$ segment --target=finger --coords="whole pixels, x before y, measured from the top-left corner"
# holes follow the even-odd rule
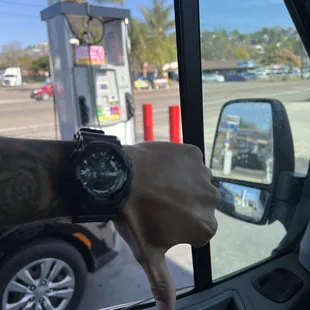
[[[164,253],[168,250],[159,247],[155,247],[145,244],[144,240],[141,240],[141,236],[137,236],[128,224],[129,222],[124,220],[121,216],[117,221],[114,221],[114,226],[130,247],[135,258],[142,267],[149,281],[154,299],[156,300],[156,306],[157,310],[174,310],[176,297],[176,293],[175,286],[168,268]]]
[[[148,278],[150,284],[154,299],[156,300],[156,310],[174,310],[175,306],[176,294],[175,286],[171,275],[168,268],[165,256],[163,251],[155,249],[141,264]]]

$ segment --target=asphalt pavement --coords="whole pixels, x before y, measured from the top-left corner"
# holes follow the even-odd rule
[[[305,174],[310,151],[310,145],[309,141],[310,133],[309,119],[310,101],[310,80],[304,81],[208,84],[204,86],[203,96],[204,100],[204,109],[206,152],[207,162],[209,162],[212,143],[219,114],[222,106],[226,101],[239,98],[274,98],[283,102],[287,110],[293,134],[296,159],[296,170]],[[245,267],[266,258],[284,235],[285,231],[281,224],[277,222],[269,226],[256,226],[235,220],[217,212],[216,216],[219,224],[218,232],[211,242],[211,247],[213,278],[215,279]],[[104,307],[146,298],[151,295],[147,280],[144,274],[133,258],[125,243],[120,239],[116,247],[120,253],[116,259],[95,274],[90,276],[88,288],[83,302],[78,310],[94,310]],[[29,138],[34,137],[56,139],[54,111],[52,102],[38,103],[29,99],[29,88],[22,91],[12,89],[0,90],[0,135]],[[140,141],[143,136],[142,104],[152,102],[154,115],[154,130],[156,139],[167,140],[169,136],[168,111],[168,106],[180,103],[178,88],[155,91],[143,91],[135,93],[137,136]],[[190,247],[186,245],[180,245],[170,250],[167,255],[169,266],[178,288],[193,285]]]

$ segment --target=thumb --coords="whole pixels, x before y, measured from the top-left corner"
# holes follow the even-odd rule
[[[175,306],[176,294],[175,286],[167,265],[166,259],[163,251],[160,251],[159,249],[155,249],[140,263],[146,274],[149,281],[154,298],[156,301],[156,310],[174,310]]]

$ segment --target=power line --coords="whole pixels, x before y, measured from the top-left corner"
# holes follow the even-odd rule
[[[16,1],[6,0],[0,0],[1,3],[5,3],[11,5],[25,6],[30,7],[38,8],[42,8],[43,7],[35,4],[31,4],[23,2]]]

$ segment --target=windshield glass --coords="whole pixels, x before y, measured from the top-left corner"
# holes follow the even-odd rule
[[[206,162],[210,164],[212,147],[215,136],[219,114],[226,101],[242,98],[272,98],[280,100],[284,105],[287,111],[293,135],[295,151],[295,172],[307,173],[310,146],[307,141],[310,131],[307,119],[310,109],[310,84],[308,71],[310,67],[309,59],[283,1],[261,0],[234,1],[224,0],[220,2],[200,0],[201,52],[205,128]],[[266,176],[269,165],[272,161],[273,145],[271,129],[271,113],[262,108],[254,108],[254,104],[230,107],[226,109],[227,116],[223,121],[223,126],[219,131],[214,153],[212,171],[214,176],[224,176],[228,178],[263,183],[271,182]],[[214,281],[269,257],[272,251],[282,239],[286,231],[283,225],[275,218],[270,224],[261,226],[250,224],[217,212],[216,216],[220,228],[211,242],[212,272]],[[244,197],[244,191],[227,183],[222,190],[222,194],[234,200],[236,205],[243,206],[241,213],[250,210],[253,202],[257,203],[254,192],[248,189],[248,205]],[[225,149],[232,151],[232,166],[229,172],[224,166]],[[210,71],[221,75],[224,79],[204,79],[205,73],[210,74]]]
[[[62,139],[68,120],[81,118],[80,114],[74,115],[73,104],[90,105],[95,102],[96,122],[103,124],[102,130],[111,130],[105,122],[119,121],[122,127],[121,138],[134,136],[136,142],[157,140],[182,143],[182,134],[172,134],[170,112],[180,104],[174,9],[172,0],[98,1],[97,5],[130,9],[132,18],[128,30],[125,23],[110,22],[102,32],[102,20],[96,19],[92,27],[92,40],[97,40],[89,56],[86,42],[75,48],[63,39],[84,35],[85,16],[70,17],[72,29],[56,21],[47,33],[45,23],[39,19],[40,11],[58,0],[44,2],[19,0],[15,3],[8,1],[1,2],[2,10],[8,12],[0,21],[1,34],[0,69],[19,67],[22,71],[22,82],[2,81],[0,91],[0,136],[42,139]],[[209,165],[219,114],[226,101],[241,98],[274,98],[282,101],[287,110],[294,139],[296,172],[307,173],[310,145],[306,142],[310,134],[309,120],[310,98],[310,65],[308,57],[283,2],[268,0],[214,1],[199,0],[200,4],[202,86],[203,90],[204,131],[207,166]],[[67,266],[59,276],[65,279],[57,300],[52,300],[55,310],[68,295],[77,298],[76,310],[96,310],[153,297],[148,280],[127,245],[111,222],[61,226],[53,236],[66,244],[73,239],[64,252],[60,266]],[[239,107],[237,117],[229,110],[223,121],[219,143],[216,144],[214,156],[216,164],[211,172],[216,176],[223,172],[223,158],[226,148],[230,151],[234,163],[229,176],[269,184],[268,169],[273,163],[273,142],[270,109],[260,110],[252,114]],[[216,211],[219,226],[217,234],[211,241],[212,273],[214,281],[269,257],[284,235],[286,230],[276,217],[270,225],[259,226],[240,221]],[[177,290],[194,286],[193,273],[192,250],[189,245],[181,244],[165,253]],[[246,191],[226,184],[220,193],[242,207],[255,208],[257,196],[263,202],[267,200],[266,192]],[[13,290],[10,294],[0,294],[0,303],[10,309],[27,295]],[[21,261],[20,270],[28,270],[41,277],[42,265],[38,257],[32,257],[33,268],[28,266],[29,260]],[[7,275],[6,287],[10,288],[16,279],[13,275]],[[34,91],[53,82],[55,90]],[[44,266],[49,266],[51,256],[44,256]],[[71,64],[67,59],[69,54],[75,56]],[[146,119],[151,119],[152,127],[146,126]],[[13,257],[15,250],[4,254]],[[126,37],[127,30],[130,40],[130,49]],[[146,117],[146,110],[153,112],[151,116]],[[134,124],[124,125],[131,118]],[[263,120],[265,126],[260,126],[259,120]],[[67,30],[66,36],[58,35]],[[227,124],[234,128],[229,132]],[[56,39],[49,42],[49,36]],[[86,292],[83,300],[81,292]],[[104,70],[111,64],[110,70]]]
[[[55,24],[51,32],[55,37],[50,45],[45,23],[39,19],[40,11],[47,6],[47,2],[32,2],[31,7],[27,1],[20,1],[19,9],[24,13],[16,13],[16,5],[8,3],[2,5],[3,10],[10,12],[10,18],[0,19],[1,29],[23,29],[22,33],[12,31],[5,32],[1,35],[0,42],[2,48],[0,56],[0,70],[15,66],[22,68],[22,79],[27,83],[26,87],[18,86],[0,88],[0,135],[4,136],[41,139],[62,139],[60,127],[65,121],[61,94],[68,96],[71,92],[68,85],[74,85],[74,102],[79,95],[85,96],[87,105],[94,98],[84,94],[92,80],[91,74],[95,74],[98,67],[94,66],[91,71],[85,69],[84,64],[88,62],[87,46],[81,44],[79,50],[69,45],[67,52],[75,56],[74,63],[78,64],[75,78],[71,80],[72,70],[67,74],[61,74],[61,69],[66,67],[64,48],[66,43],[60,40],[59,31],[69,31],[67,27]],[[178,75],[173,1],[142,1],[128,2],[118,8],[130,8],[133,17],[129,30],[131,42],[131,55],[126,54],[126,45],[123,46],[121,28],[115,22],[107,23],[103,33],[105,40],[98,43],[96,48],[92,48],[91,57],[97,63],[117,68],[115,77],[110,70],[101,75],[92,91],[102,98],[98,101],[106,106],[100,110],[100,117],[127,116],[127,93],[132,93],[135,106],[135,130],[136,142],[144,141],[143,104],[152,104],[154,123],[154,139],[169,141],[169,106],[179,104]],[[98,261],[98,270],[89,276],[88,284],[84,283],[85,299],[74,309],[79,310],[95,310],[152,297],[150,286],[142,269],[136,261],[124,240],[120,238],[111,224],[94,223],[96,224],[78,225],[59,230],[70,237],[75,233],[82,233],[80,226],[86,230],[94,247],[92,253]],[[193,269],[190,245],[180,245],[171,249],[166,255],[169,267],[175,281],[177,289],[193,286]],[[81,36],[85,17],[70,15],[69,21],[76,35]],[[101,38],[100,22],[96,19],[91,28],[95,38]],[[41,92],[32,92],[50,84],[52,80],[55,87],[54,93],[46,89]],[[22,296],[13,294],[11,299],[6,301],[8,305],[19,300]],[[132,74],[127,77],[127,56],[129,57]],[[55,66],[55,72],[50,67],[50,55]],[[54,99],[58,112],[55,124]],[[102,54],[102,46],[107,53],[105,59]],[[113,83],[116,79],[118,83],[114,89]],[[103,123],[103,130],[110,128]],[[73,109],[68,109],[70,118]],[[154,26],[153,17],[158,21]],[[128,86],[132,76],[132,85]],[[71,101],[66,96],[66,103]]]

